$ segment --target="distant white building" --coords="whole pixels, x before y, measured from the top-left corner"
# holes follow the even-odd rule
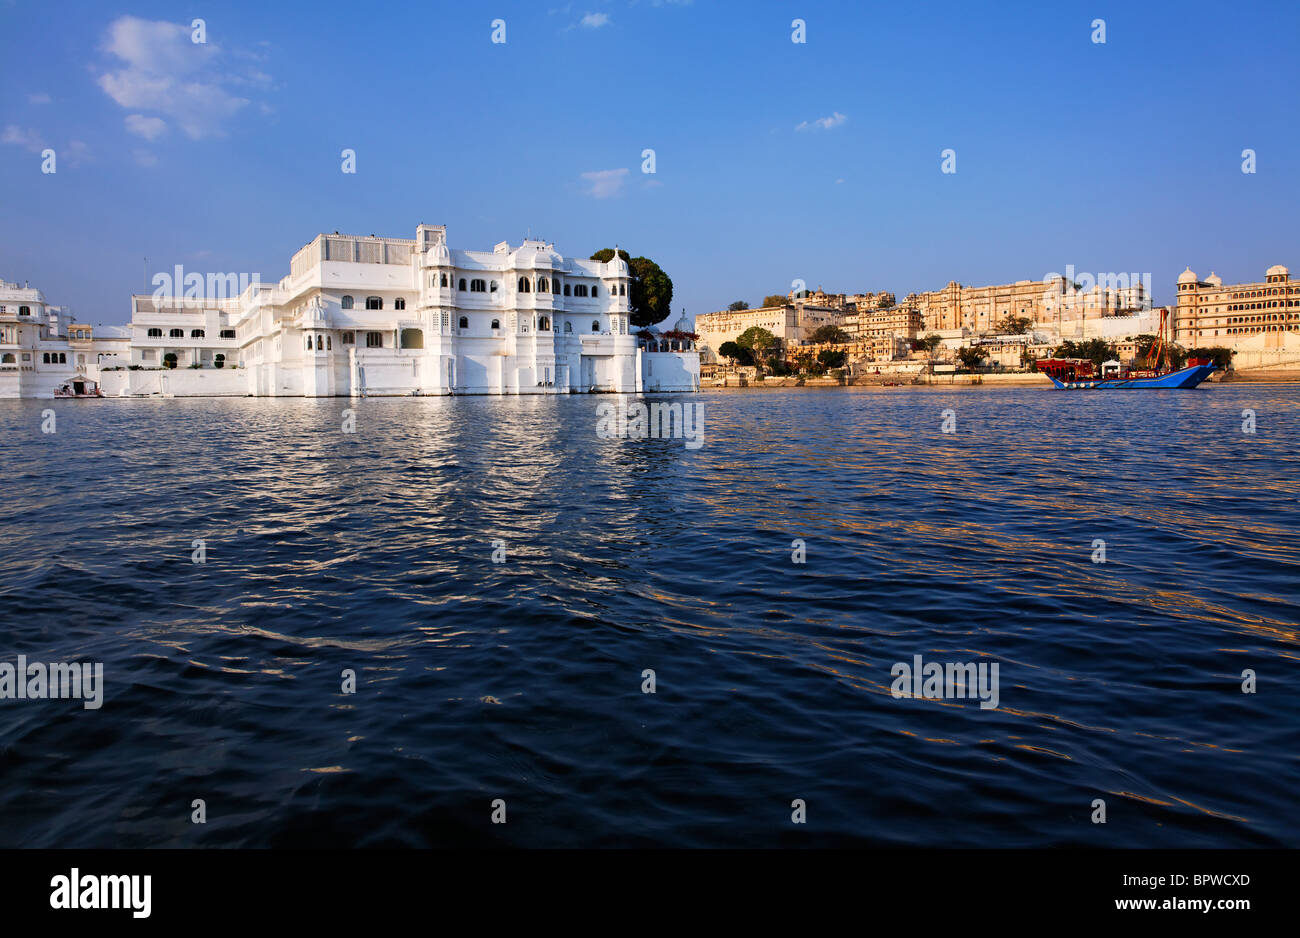
[[[66,309],[48,304],[40,289],[0,280],[0,398],[51,397],[56,389],[79,379],[95,379],[102,361],[115,361],[129,352],[129,341],[120,327],[93,327],[77,323]]]

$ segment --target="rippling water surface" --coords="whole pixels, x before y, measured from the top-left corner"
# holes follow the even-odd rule
[[[597,439],[595,408],[613,397],[308,400],[1,401],[0,661],[103,661],[105,705],[89,712],[73,701],[0,700],[0,844],[7,846],[921,845],[942,846],[1295,846],[1300,843],[1297,600],[1300,595],[1300,387],[1232,387],[1183,392],[1062,393],[1040,390],[806,390],[701,393],[705,444]],[[892,664],[924,660],[999,662],[1000,706],[891,697]],[[508,824],[489,823],[495,798],[506,800]],[[791,824],[792,800],[807,802],[807,825]],[[356,671],[357,694],[339,693],[344,668]],[[1258,694],[1241,693],[1243,669],[1258,673]],[[943,409],[955,410],[957,433],[939,432]],[[42,409],[56,411],[57,433],[41,433]],[[1107,802],[1107,824],[1091,823],[1095,798]],[[196,798],[207,803],[206,825],[189,821]],[[190,562],[195,538],[206,540],[206,564]],[[654,669],[658,693],[642,694],[643,670]],[[356,408],[356,432],[340,432],[346,407]],[[1256,411],[1257,433],[1241,432],[1245,408]],[[806,564],[792,563],[793,539],[806,542]],[[1092,563],[1094,539],[1106,541],[1107,563]],[[506,562],[493,564],[493,540],[505,541]]]

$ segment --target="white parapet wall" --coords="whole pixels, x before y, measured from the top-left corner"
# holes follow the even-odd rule
[[[106,396],[143,396],[159,394],[170,394],[180,397],[246,396],[251,393],[247,371],[240,369],[160,369],[156,370],[140,370],[102,371],[99,376],[100,388]]]
[[[1160,309],[1147,309],[1131,315],[1107,316],[1094,318],[1062,321],[1058,326],[1052,323],[1042,323],[1034,325],[1034,332],[1061,342],[1068,341],[1085,341],[1091,339],[1120,340],[1145,334],[1154,334],[1158,332],[1160,321]]]

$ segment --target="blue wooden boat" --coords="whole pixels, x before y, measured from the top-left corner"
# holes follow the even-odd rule
[[[1184,368],[1175,370],[1172,366],[1171,344],[1167,336],[1169,329],[1169,310],[1162,309],[1159,333],[1148,354],[1146,367],[1130,368],[1117,361],[1106,361],[1097,373],[1093,361],[1085,359],[1045,359],[1037,362],[1037,369],[1049,377],[1057,389],[1069,390],[1078,389],[1118,390],[1125,389],[1186,389],[1195,388],[1217,369],[1209,359],[1190,359]]]
[[[1104,365],[1102,375],[1092,375],[1090,369],[1076,369],[1073,374],[1049,371],[1051,364],[1081,364],[1073,361],[1059,359],[1039,363],[1050,367],[1041,369],[1051,379],[1056,388],[1065,390],[1084,389],[1114,390],[1121,389],[1184,389],[1195,388],[1217,369],[1213,363],[1197,361],[1178,371],[1153,374],[1146,372],[1124,374],[1119,372],[1108,374]]]

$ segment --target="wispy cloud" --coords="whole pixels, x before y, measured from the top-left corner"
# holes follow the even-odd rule
[[[588,194],[599,199],[609,198],[620,194],[629,171],[626,167],[606,170],[587,172],[580,174],[588,185]]]
[[[148,117],[137,113],[126,116],[125,123],[127,130],[150,141],[154,140],[166,130],[166,122],[159,117]]]
[[[596,13],[587,12],[580,21],[580,25],[585,28],[596,29],[609,24],[610,20],[608,14],[602,12]]]
[[[0,133],[0,144],[19,146],[33,153],[41,153],[48,148],[54,149],[59,160],[73,166],[78,166],[84,161],[91,159],[90,147],[82,140],[70,140],[67,145],[56,148],[49,145],[44,137],[38,130],[9,124]]]
[[[91,159],[90,147],[84,142],[79,140],[71,140],[60,154],[61,158],[72,166],[78,166],[83,162]]]
[[[229,121],[251,102],[229,89],[267,85],[270,79],[259,70],[234,68],[216,43],[192,43],[190,26],[123,15],[109,26],[104,49],[121,63],[119,68],[105,72],[98,77],[99,87],[120,106],[135,111],[151,111],[170,119],[192,140],[225,134]],[[128,129],[147,137],[146,128],[155,136],[162,131],[158,123],[131,123],[136,116],[146,121],[161,121],[138,114],[128,117]],[[249,57],[236,52],[234,58]]]
[[[4,130],[0,135],[0,143],[7,145],[16,145],[37,153],[41,152],[45,147],[44,139],[38,130],[27,128],[23,128],[12,124],[6,126]]]
[[[830,116],[817,119],[811,122],[803,121],[794,128],[798,131],[804,131],[816,129],[824,130],[828,130],[841,125],[847,120],[847,116],[835,110]]]

